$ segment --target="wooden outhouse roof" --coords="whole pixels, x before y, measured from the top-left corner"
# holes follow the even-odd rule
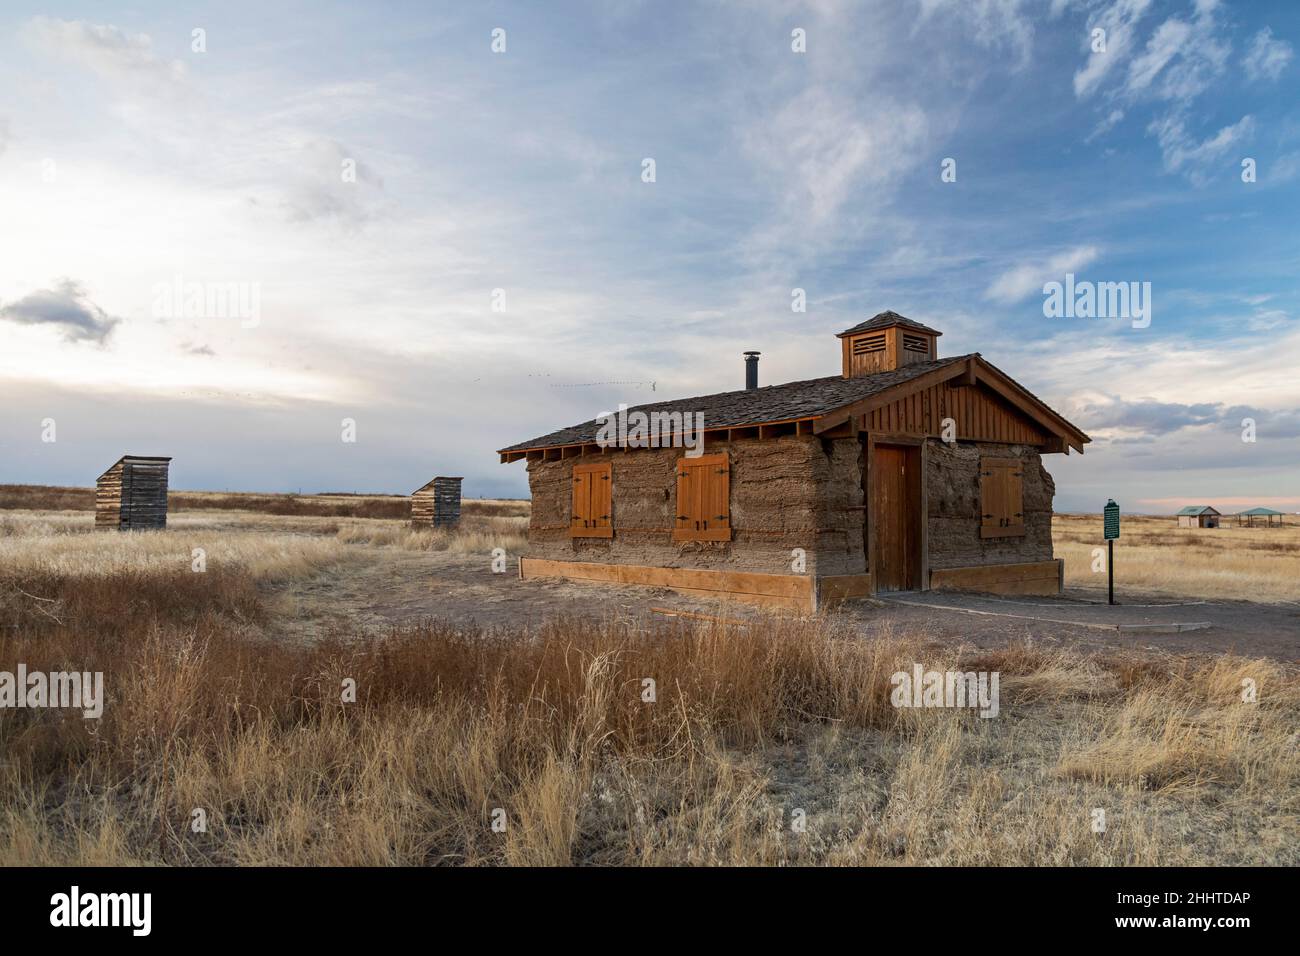
[[[1089,437],[976,353],[916,363],[893,370],[849,378],[840,375],[637,406],[626,412],[702,414],[706,433],[744,427],[798,423],[810,433],[819,434],[845,422],[888,393],[895,397],[963,375],[973,384],[976,380],[993,390],[1060,440],[1061,450],[1072,447],[1081,452]],[[528,452],[563,447],[595,444],[603,423],[594,419],[498,450],[503,462],[525,458]]]
[[[98,477],[102,478],[119,466],[123,464],[159,464],[168,463],[173,459],[170,457],[128,455],[123,456],[119,459],[102,474]]]
[[[1208,513],[1217,514],[1221,514],[1217,510],[1207,505],[1190,505],[1179,510],[1176,514],[1179,516],[1194,516]]]
[[[903,316],[893,311],[884,311],[867,320],[841,332],[837,337],[878,329],[888,328],[896,325],[917,330],[939,337],[942,333],[921,323]]]
[[[437,476],[411,493],[412,495],[432,490],[435,482],[442,480],[463,480],[463,476]]]

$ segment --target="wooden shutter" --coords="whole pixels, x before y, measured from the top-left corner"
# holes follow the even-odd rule
[[[592,464],[574,464],[572,478],[572,500],[571,537],[612,537],[612,467],[610,461]]]
[[[673,539],[679,541],[688,540],[719,541],[732,540],[729,507],[729,461],[726,453],[681,458],[676,462],[677,509],[675,515]]]
[[[982,458],[980,463],[981,513],[980,537],[985,538],[1025,535],[1023,510],[1023,462],[1017,459],[997,458]]]

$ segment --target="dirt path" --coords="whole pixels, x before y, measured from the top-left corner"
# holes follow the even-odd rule
[[[886,623],[895,627],[923,626],[940,638],[964,640],[979,646],[994,646],[1020,638],[1088,647],[1156,650],[1177,653],[1233,653],[1295,661],[1300,660],[1300,605],[1182,599],[1167,595],[1125,594],[1124,603],[1112,608],[1085,592],[1068,592],[1060,598],[1034,597],[1001,598],[989,596],[927,592],[884,601],[884,613],[850,605],[844,610],[868,628]]]
[[[290,639],[315,639],[336,632],[384,633],[393,626],[432,620],[452,621],[460,625],[516,626],[560,615],[574,615],[598,619],[610,616],[642,618],[650,616],[655,606],[697,613],[719,613],[718,605],[685,597],[667,589],[597,585],[553,579],[521,581],[514,563],[504,573],[494,573],[485,557],[443,551],[419,552],[394,548],[354,547],[343,562],[312,577],[270,589],[278,620],[277,631]]]
[[[275,631],[287,639],[310,640],[331,634],[383,633],[393,626],[440,619],[463,625],[516,626],[563,614],[599,618],[665,619],[655,608],[749,619],[760,613],[755,608],[690,599],[667,589],[621,587],[556,580],[519,580],[513,561],[506,573],[493,573],[486,557],[445,551],[421,552],[388,547],[352,546],[343,562],[313,577],[272,589],[272,601],[278,617]],[[1300,661],[1300,605],[1217,601],[1184,603],[1169,595],[1125,595],[1122,607],[1109,608],[1089,592],[1071,592],[1061,598],[1007,598],[927,592],[897,596],[897,600],[851,602],[837,610],[868,636],[889,629],[900,631],[923,630],[937,641],[959,641],[993,647],[1020,638],[1087,647],[1207,653],[1230,652]],[[1162,624],[1209,624],[1201,629],[1177,631]],[[1137,630],[1105,630],[1116,623],[1149,625]]]

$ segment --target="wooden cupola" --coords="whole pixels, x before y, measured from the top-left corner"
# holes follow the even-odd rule
[[[843,378],[849,378],[894,370],[906,365],[932,361],[937,358],[937,337],[943,333],[891,311],[885,311],[837,335],[842,340]]]

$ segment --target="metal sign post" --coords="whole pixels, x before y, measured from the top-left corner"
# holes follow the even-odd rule
[[[1108,573],[1108,604],[1114,605],[1114,540],[1120,537],[1120,509],[1118,505],[1113,499],[1109,499],[1103,510],[1104,524],[1104,536],[1108,543],[1107,569]]]

